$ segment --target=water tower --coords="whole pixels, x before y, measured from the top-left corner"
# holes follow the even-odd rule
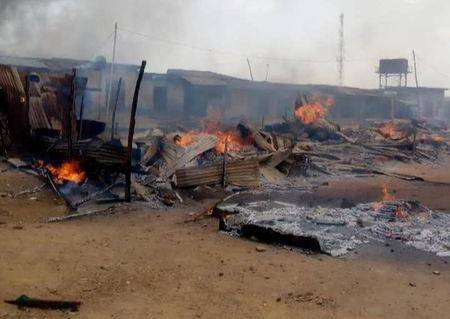
[[[379,84],[380,88],[383,88],[383,81],[384,83],[384,88],[387,88],[389,85],[389,78],[397,79],[397,86],[402,87],[402,86],[407,87],[408,81],[408,74],[410,73],[407,59],[403,59],[381,59],[379,62],[379,67],[377,72],[379,75]]]

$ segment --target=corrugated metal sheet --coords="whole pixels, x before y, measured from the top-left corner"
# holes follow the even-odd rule
[[[206,166],[186,168],[177,170],[175,174],[176,185],[179,187],[189,187],[201,185],[212,185],[220,183],[223,177],[223,163],[218,163]],[[228,163],[226,173],[226,178],[228,184],[247,187],[255,187],[260,185],[260,173],[258,161],[257,159],[246,159],[244,160],[238,160]]]
[[[10,91],[10,92],[19,94],[24,97],[25,97],[25,90],[22,83],[20,79],[19,73],[18,73],[16,68],[11,66],[4,65],[0,65],[0,86],[4,88],[6,91]]]
[[[31,97],[30,100],[30,104],[29,117],[30,125],[32,129],[37,129],[44,128],[51,129],[52,127],[48,119],[45,111],[43,107],[42,99],[39,97]]]
[[[17,135],[21,135],[26,134],[28,126],[28,112],[26,108],[26,99],[25,90],[20,78],[19,74],[16,68],[11,66],[0,65],[0,85],[3,89],[6,95],[7,105],[6,107],[9,125],[9,128],[12,134]]]
[[[188,82],[193,85],[210,86],[225,86],[229,83],[224,79],[227,78],[211,72],[201,71],[179,70],[168,70],[168,76],[176,76]]]
[[[44,64],[32,58],[13,57],[11,56],[0,56],[0,64],[3,65],[8,65],[12,66],[25,68],[42,69],[48,69],[48,67]]]

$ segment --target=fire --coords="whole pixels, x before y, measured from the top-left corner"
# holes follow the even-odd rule
[[[227,144],[227,151],[230,152],[238,152],[242,150],[246,146],[250,144],[248,140],[243,138],[239,134],[234,131],[229,131],[221,132],[223,131],[218,131],[214,134],[218,139],[219,141],[215,148],[216,151],[222,154],[225,152],[225,144]]]
[[[187,133],[181,134],[176,136],[175,141],[176,144],[183,147],[186,147],[192,144],[198,140],[199,136],[204,135],[212,135],[218,138],[218,142],[215,147],[215,150],[219,153],[223,154],[225,151],[225,144],[227,144],[227,148],[228,152],[238,152],[243,150],[247,146],[252,144],[251,137],[242,137],[237,131],[233,130],[223,130],[219,129],[220,123],[211,121],[207,121],[203,124],[203,128],[201,132],[191,131]]]
[[[378,129],[378,131],[383,137],[392,139],[393,140],[399,140],[407,138],[409,136],[409,132],[405,130],[402,130],[402,126],[398,123],[390,122],[385,124]]]
[[[56,180],[58,183],[62,183],[68,181],[76,183],[81,183],[85,181],[86,177],[86,172],[82,169],[79,161],[74,160],[64,162],[59,166],[54,166],[50,164],[46,166],[48,170]]]
[[[431,134],[430,137],[433,141],[438,142],[444,142],[444,137],[441,136],[437,134]]]
[[[423,134],[419,135],[419,140],[424,143],[438,143],[436,144],[442,143],[445,141],[444,137],[440,136],[439,134],[433,133],[431,134]]]
[[[200,133],[191,132],[189,132],[181,135],[177,135],[175,138],[175,143],[180,146],[185,147],[186,147],[192,144],[196,141],[199,134]]]
[[[311,124],[317,122],[328,114],[329,110],[335,103],[334,99],[331,97],[324,98],[315,96],[309,102],[303,97],[296,102],[295,111],[295,117],[305,124]]]
[[[382,194],[383,196],[382,201],[384,202],[389,201],[393,201],[395,200],[395,196],[389,192],[388,188],[386,184],[384,184],[382,190]]]

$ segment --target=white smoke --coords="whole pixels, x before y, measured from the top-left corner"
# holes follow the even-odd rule
[[[370,87],[376,87],[377,78],[374,72],[379,58],[400,57],[410,58],[412,48],[417,52],[421,84],[443,86],[450,80],[450,63],[446,61],[450,50],[450,44],[447,40],[450,30],[450,24],[446,16],[450,8],[450,2],[443,0],[388,0],[372,1],[350,0],[331,1],[323,0],[307,1],[287,0],[127,0],[0,0],[0,47],[4,54],[12,54],[22,56],[92,58],[99,53],[111,58],[112,34],[115,21],[119,22],[118,61],[139,64],[141,59],[148,59],[150,71],[164,72],[169,68],[177,68],[210,70],[248,78],[247,56],[251,62],[256,80],[265,80],[266,68],[270,64],[270,80],[306,83],[337,83],[338,16],[342,11],[345,15],[345,34],[346,52],[345,77],[347,85]]]

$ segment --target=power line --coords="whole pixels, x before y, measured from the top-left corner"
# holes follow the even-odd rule
[[[113,30],[96,50],[95,49],[94,57],[102,50],[103,50],[106,45],[107,45],[109,41],[112,37],[114,35],[114,31]]]
[[[430,69],[434,71],[438,74],[442,76],[450,79],[450,75],[446,74],[442,72],[437,68],[425,61],[421,58],[418,56],[416,56],[417,60],[421,61],[422,64]]]
[[[208,53],[213,54],[229,55],[238,56],[244,58],[244,59],[249,58],[260,60],[270,60],[284,62],[310,63],[335,63],[335,60],[317,60],[302,58],[302,59],[275,57],[271,56],[255,55],[250,55],[239,52],[231,51],[220,50],[211,48],[207,48],[186,43],[177,41],[175,41],[137,32],[127,29],[119,28],[119,30],[155,41],[177,46],[183,47]]]

